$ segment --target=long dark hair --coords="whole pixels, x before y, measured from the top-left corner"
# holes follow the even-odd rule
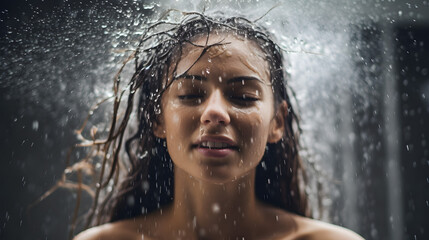
[[[257,198],[268,204],[302,216],[312,217],[307,196],[304,190],[307,184],[305,169],[299,155],[299,121],[290,100],[287,85],[288,76],[285,70],[285,59],[280,48],[269,33],[255,22],[242,17],[225,17],[221,13],[211,17],[195,12],[179,12],[184,16],[181,22],[171,22],[162,18],[146,27],[137,48],[126,60],[114,79],[114,88],[113,115],[107,138],[103,140],[94,139],[90,145],[96,149],[96,154],[85,159],[101,155],[101,171],[94,195],[93,205],[87,217],[86,227],[135,217],[149,213],[171,202],[174,197],[174,166],[168,153],[165,140],[155,137],[153,130],[153,124],[161,113],[161,96],[174,80],[177,64],[182,53],[183,44],[187,42],[203,49],[200,58],[210,47],[226,43],[220,42],[212,44],[197,45],[191,41],[200,36],[207,37],[217,31],[223,31],[229,34],[237,34],[255,42],[263,52],[269,67],[275,110],[282,101],[287,101],[288,110],[284,127],[285,131],[282,139],[278,143],[267,144],[265,153],[256,170],[255,189]],[[120,91],[121,74],[126,64],[134,60],[134,72],[127,86],[128,91]],[[130,126],[129,122],[135,112],[137,112],[136,130],[126,138]],[[119,113],[123,96],[127,96],[126,105],[123,115]],[[129,161],[120,161],[124,146]],[[128,168],[121,182],[120,169]],[[103,200],[99,200],[104,190],[109,188]],[[135,110],[135,96],[138,96],[137,110]],[[173,76],[172,80],[167,76]],[[77,189],[83,189],[81,185]],[[83,127],[78,132],[82,132]]]
[[[256,174],[255,188],[257,197],[266,203],[303,216],[310,216],[308,200],[303,188],[306,184],[305,172],[298,152],[299,146],[297,132],[299,128],[299,122],[291,103],[286,86],[288,78],[285,69],[282,51],[265,29],[242,17],[209,17],[199,13],[187,13],[184,20],[167,31],[156,32],[142,40],[141,45],[146,41],[151,41],[152,46],[137,53],[136,57],[140,57],[134,78],[135,84],[139,90],[138,117],[138,128],[134,135],[126,141],[125,148],[132,165],[131,169],[112,200],[106,220],[111,222],[134,217],[149,213],[172,201],[174,196],[174,167],[166,147],[165,141],[154,136],[152,125],[162,110],[160,101],[162,94],[174,80],[168,80],[166,76],[170,76],[171,64],[177,65],[177,56],[181,56],[182,46],[185,41],[193,44],[191,40],[196,36],[204,34],[207,38],[213,31],[222,30],[243,36],[257,43],[262,50],[269,66],[272,88],[276,105],[285,100],[288,105],[288,111],[285,123],[285,132],[283,138],[277,143],[267,145],[265,154],[257,167]],[[197,46],[203,48],[201,57],[212,45]],[[158,25],[165,25],[171,23],[162,22]],[[174,67],[173,76],[176,76]]]

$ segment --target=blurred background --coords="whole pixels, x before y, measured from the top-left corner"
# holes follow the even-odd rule
[[[317,217],[352,229],[367,239],[429,239],[429,1],[382,0],[370,1],[308,1],[284,1],[261,20],[278,39],[280,45],[289,50],[291,86],[296,93],[296,100],[302,120],[302,132],[303,155],[308,163],[315,164],[336,181],[324,183],[328,195],[323,201],[327,213]],[[131,49],[136,46],[133,40],[145,22],[163,9],[178,8],[185,10],[223,10],[232,9],[256,20],[279,1],[199,1],[192,3],[178,0],[169,2],[135,1],[19,0],[2,0],[0,11],[0,239],[66,239],[76,201],[76,192],[60,189],[46,199],[30,208],[33,203],[59,180],[66,165],[67,150],[78,141],[73,131],[79,128],[91,106],[111,93],[111,81],[125,55],[121,49]],[[87,212],[91,197],[84,195],[80,213]],[[102,122],[106,119],[105,113],[97,113],[91,121]]]

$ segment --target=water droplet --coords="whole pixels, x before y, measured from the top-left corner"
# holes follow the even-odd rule
[[[147,10],[152,10],[156,7],[154,6],[159,6],[159,4],[157,4],[154,2],[151,3],[143,5],[143,8]]]
[[[214,203],[212,206],[212,212],[215,213],[219,213],[220,209],[220,207],[218,203]]]
[[[127,199],[127,203],[129,206],[133,206],[135,203],[135,201],[134,196],[128,196]]]
[[[197,228],[196,227],[197,220],[195,215],[192,222],[193,229]]]
[[[149,190],[150,186],[148,181],[143,181],[142,184],[142,189],[146,192]]]
[[[39,122],[37,121],[33,121],[32,126],[32,127],[34,131],[38,131],[39,126]]]
[[[264,160],[263,162],[262,160],[261,165],[265,171],[266,169],[267,171],[267,168]]]

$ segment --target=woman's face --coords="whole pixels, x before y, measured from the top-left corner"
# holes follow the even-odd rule
[[[185,73],[182,77],[175,80],[162,96],[162,114],[154,130],[157,137],[166,139],[168,151],[176,167],[199,179],[222,183],[231,181],[247,174],[257,166],[263,156],[267,142],[275,142],[280,139],[283,131],[283,117],[274,117],[274,98],[271,90],[268,66],[259,47],[253,42],[240,37],[224,33],[219,35],[210,34],[209,44],[221,42],[225,44],[212,47],[199,59],[202,49],[186,43],[183,48],[183,53],[177,65],[177,76]],[[200,45],[205,45],[206,37],[201,37],[193,42]]]

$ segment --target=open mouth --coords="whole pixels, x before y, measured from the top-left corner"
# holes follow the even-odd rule
[[[203,141],[198,144],[194,145],[195,149],[201,154],[206,157],[211,158],[222,158],[226,157],[234,152],[238,151],[238,147],[234,145],[231,145],[227,143],[223,142]]]
[[[204,141],[197,145],[196,146],[196,147],[210,149],[238,149],[238,147],[236,146],[234,146],[224,142],[223,142],[205,141]]]

